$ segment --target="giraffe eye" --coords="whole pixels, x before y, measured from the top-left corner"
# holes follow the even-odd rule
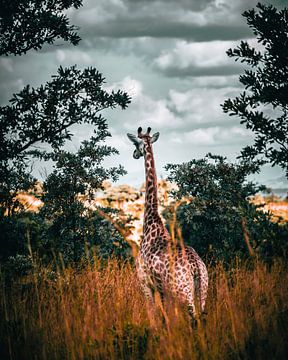
[[[135,159],[139,159],[141,155],[139,151],[139,150],[136,149],[135,151],[134,149],[133,156]]]

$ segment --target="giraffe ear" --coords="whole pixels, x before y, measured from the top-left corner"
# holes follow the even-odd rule
[[[157,141],[160,135],[160,134],[161,133],[157,132],[153,134],[151,139],[151,143],[153,143]]]
[[[128,133],[127,132],[127,136],[132,143],[136,146],[139,145],[140,141],[139,140],[135,135]]]

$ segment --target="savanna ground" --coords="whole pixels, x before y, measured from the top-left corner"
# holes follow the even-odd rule
[[[159,302],[156,308],[156,316],[153,323],[145,299],[140,290],[133,264],[111,259],[104,264],[94,259],[94,262],[77,271],[70,268],[60,268],[55,272],[35,264],[34,274],[21,280],[13,281],[11,286],[4,286],[4,274],[1,275],[1,323],[0,327],[1,359],[161,359],[286,359],[288,352],[288,278],[287,267],[282,260],[275,260],[269,264],[256,260],[243,262],[237,261],[231,266],[220,264],[209,267],[210,285],[206,310],[206,320],[192,325],[187,310],[168,299],[161,310]]]

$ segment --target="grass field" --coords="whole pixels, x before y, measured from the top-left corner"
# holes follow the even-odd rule
[[[225,270],[221,264],[210,268],[210,287],[208,296],[206,321],[198,321],[197,325],[192,325],[186,310],[171,299],[167,299],[162,310],[159,303],[156,307],[154,321],[139,287],[133,265],[110,260],[104,267],[99,262],[85,267],[80,273],[68,268],[52,274],[48,269],[36,267],[34,275],[5,286],[2,273],[0,297],[1,315],[0,325],[1,359],[158,359],[286,359],[288,352],[288,279],[287,268],[279,259],[269,266],[259,261],[244,263],[238,263]],[[169,321],[162,321],[165,316]]]

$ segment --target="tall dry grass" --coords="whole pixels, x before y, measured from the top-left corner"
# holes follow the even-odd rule
[[[219,265],[210,269],[210,288],[208,296],[206,322],[198,321],[197,326],[193,325],[186,310],[178,305],[170,299],[164,305],[164,310],[157,307],[153,324],[144,298],[139,287],[133,265],[110,260],[105,267],[96,261],[94,265],[89,265],[79,273],[69,268],[58,272],[52,280],[50,270],[39,268],[35,271],[33,281],[29,278],[14,283],[9,287],[1,280],[1,316],[0,325],[1,359],[186,359],[287,359],[288,343],[287,339],[288,321],[288,277],[285,265],[279,260],[269,266],[259,261],[252,263],[239,263],[225,271],[223,266]],[[163,310],[169,322],[163,321]]]

